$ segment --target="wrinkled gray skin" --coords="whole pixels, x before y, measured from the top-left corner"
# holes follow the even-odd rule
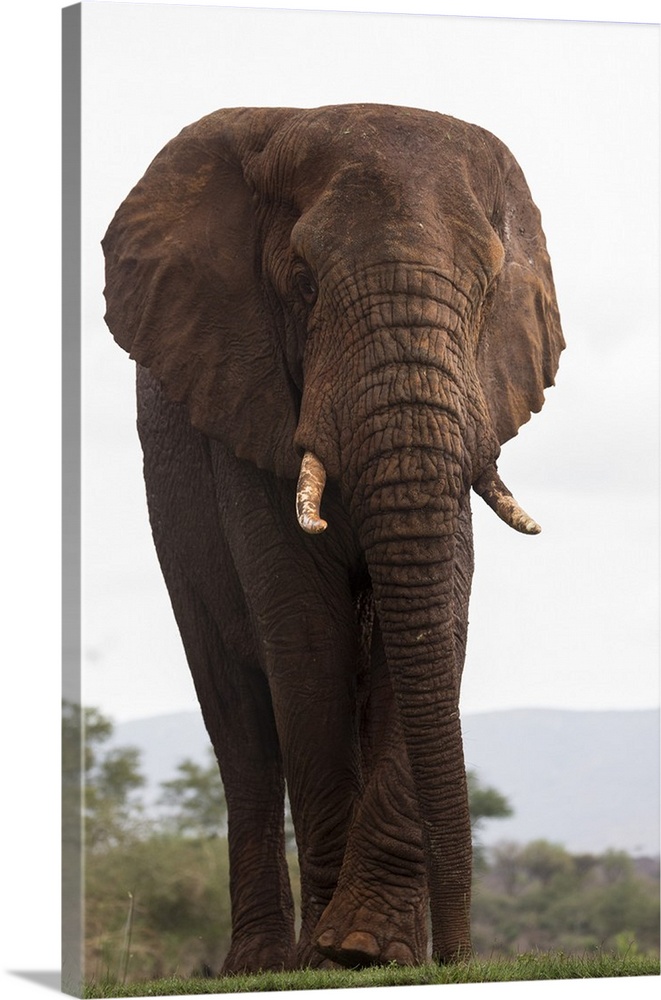
[[[153,535],[203,713],[218,759],[228,801],[233,937],[224,972],[318,964],[417,963],[426,959],[428,906],[434,959],[448,962],[470,951],[471,840],[459,710],[473,556],[469,495],[472,486],[513,528],[538,531],[503,486],[495,469],[500,447],[542,403],[564,347],[544,237],[523,176],[508,150],[487,131],[444,116],[405,108],[356,105],[317,109],[239,109],[220,111],[187,128],[164,149],[119,209],[105,237],[107,321],[117,341],[138,363],[138,418]],[[285,782],[291,802],[301,867],[302,925],[297,943],[284,849],[283,810]],[[313,469],[312,484],[302,480],[296,521],[296,483],[304,452]],[[315,490],[315,476],[326,483],[323,500]]]

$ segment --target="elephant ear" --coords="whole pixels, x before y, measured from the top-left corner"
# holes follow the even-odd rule
[[[486,302],[477,359],[478,371],[496,435],[500,444],[516,435],[520,426],[543,407],[545,388],[553,386],[561,352],[565,346],[556,299],[552,272],[539,212],[532,199],[521,169],[503,144],[491,137],[496,144],[502,171],[501,201],[493,221],[505,251],[503,266],[490,291]]]
[[[229,445],[239,456],[284,475],[297,475],[297,460],[292,445],[297,416],[296,398],[261,284],[254,194],[245,178],[242,164],[249,155],[259,152],[288,112],[284,109],[220,111],[183,130],[158,155],[119,208],[103,240],[106,263],[106,322],[119,345],[160,380],[170,401],[187,404],[193,427]]]

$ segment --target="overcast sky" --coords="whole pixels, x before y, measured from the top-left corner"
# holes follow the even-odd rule
[[[588,709],[653,707],[658,704],[657,512],[658,460],[658,32],[654,26],[481,18],[233,9],[147,4],[88,3],[83,5],[83,236],[84,536],[83,638],[85,700],[120,720],[197,706],[149,534],[134,425],[133,364],[113,342],[103,322],[101,238],[116,208],[159,149],[185,125],[218,107],[244,105],[320,105],[364,100],[424,107],[480,124],[499,136],[517,156],[542,214],[568,347],[544,408],[502,452],[500,472],[521,503],[544,527],[534,539],[511,532],[475,497],[476,569],[462,704],[464,713],[525,706]]]

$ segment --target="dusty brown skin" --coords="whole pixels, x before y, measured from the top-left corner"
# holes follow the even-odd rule
[[[315,109],[239,109],[218,111],[186,129],[160,153],[118,211],[105,237],[107,321],[117,341],[138,364],[139,425],[154,538],[208,730],[217,754],[228,799],[233,937],[225,972],[333,961],[348,965],[422,962],[427,955],[426,905],[431,904],[433,957],[447,962],[470,950],[471,839],[458,705],[472,570],[471,485],[513,528],[539,531],[501,483],[495,468],[500,447],[541,406],[564,345],[541,222],[519,167],[501,141],[478,127],[424,110],[367,105]],[[301,865],[303,920],[297,943],[284,852],[282,803],[287,781]],[[296,485],[304,453],[313,476]]]

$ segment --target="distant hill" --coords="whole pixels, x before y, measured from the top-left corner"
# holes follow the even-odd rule
[[[494,787],[507,797],[515,813],[510,819],[493,821],[484,833],[483,842],[489,845],[504,839],[524,843],[540,838],[562,844],[573,853],[623,849],[635,855],[659,855],[659,712],[647,711],[578,712],[549,710],[514,710],[468,716],[463,720],[466,766],[476,771],[481,781]]]
[[[564,845],[572,853],[599,853],[609,849],[622,849],[634,855],[659,855],[659,714],[656,710],[599,712],[525,709],[466,715],[463,719],[466,766],[476,772],[482,785],[490,785],[506,796],[515,813],[510,819],[493,821],[486,825],[481,840],[489,846],[503,840],[525,843],[541,838]],[[179,762],[187,757],[204,763],[209,743],[199,713],[185,712],[117,724],[113,743],[136,746],[141,752],[142,770],[148,780],[148,801],[157,798],[160,782],[171,779]]]

